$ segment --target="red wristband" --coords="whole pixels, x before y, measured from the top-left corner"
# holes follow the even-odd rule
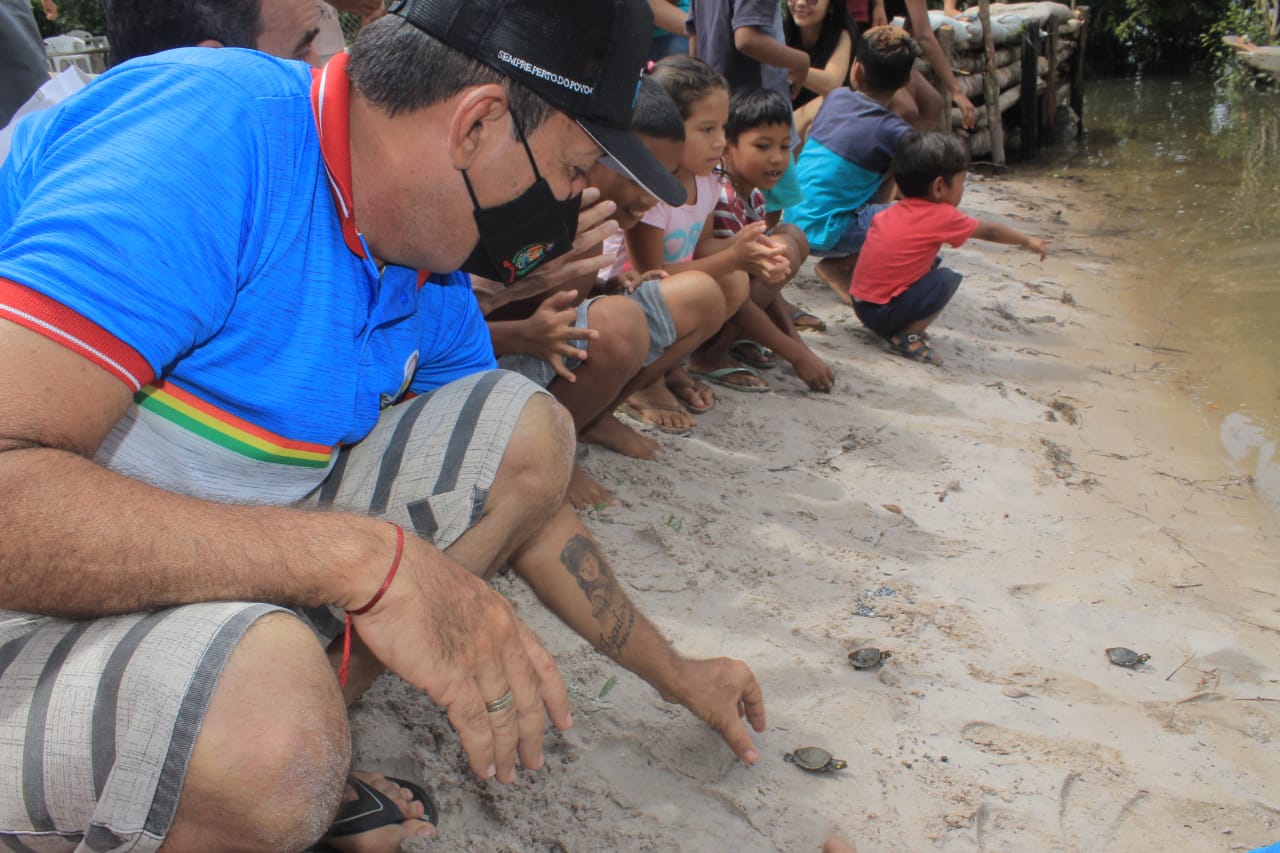
[[[402,558],[405,540],[403,528],[396,524],[389,522],[395,528],[397,537],[396,547],[391,566],[380,588],[368,602],[360,608],[346,611],[342,658],[338,674],[340,686],[345,687],[347,680],[350,655],[352,620],[352,615],[363,615],[372,609],[381,599],[389,588],[395,577]]]

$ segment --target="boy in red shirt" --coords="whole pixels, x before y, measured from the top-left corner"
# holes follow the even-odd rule
[[[1022,247],[1046,257],[1046,242],[1006,225],[980,221],[957,211],[963,194],[968,160],[964,145],[954,136],[940,133],[909,134],[897,144],[891,169],[903,199],[875,215],[853,273],[850,292],[855,312],[864,325],[888,341],[890,348],[904,356],[937,365],[943,361],[933,353],[926,328],[935,320],[957,290],[963,275],[941,266],[938,252],[944,242],[956,248],[972,237]]]

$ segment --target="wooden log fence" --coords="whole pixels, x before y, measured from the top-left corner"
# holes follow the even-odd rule
[[[978,109],[978,123],[972,130],[963,129],[958,109],[951,108],[944,112],[944,131],[960,136],[968,145],[972,159],[1004,164],[1008,155],[1026,159],[1034,156],[1037,149],[1055,138],[1060,107],[1069,107],[1075,114],[1077,132],[1083,128],[1084,58],[1089,19],[1089,7],[1063,4],[1005,4],[979,0],[980,33],[966,32],[960,37],[946,24],[935,31],[962,89]],[[1033,18],[1018,26],[1011,24],[1017,14],[1031,7],[1045,8],[1054,7],[1040,22]],[[927,63],[919,59],[916,66],[937,86],[937,81]],[[948,93],[938,90],[949,104]]]

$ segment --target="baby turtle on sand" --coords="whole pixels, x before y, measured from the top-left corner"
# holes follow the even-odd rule
[[[855,669],[870,669],[878,666],[891,656],[892,652],[872,647],[855,649],[847,655],[850,663]]]
[[[831,754],[825,750],[817,747],[802,747],[784,755],[784,760],[795,764],[805,770],[813,772],[826,772],[845,769],[847,765],[846,761],[833,758]]]
[[[1145,653],[1140,654],[1130,649],[1123,647],[1114,647],[1106,649],[1106,653],[1110,662],[1114,665],[1130,668],[1134,668],[1150,659],[1150,655]]]

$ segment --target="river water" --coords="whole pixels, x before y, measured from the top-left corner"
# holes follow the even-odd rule
[[[1133,308],[1144,342],[1159,348],[1176,370],[1176,381],[1185,386],[1206,430],[1213,431],[1231,470],[1254,478],[1255,487],[1274,504],[1280,504],[1280,94],[1231,93],[1204,79],[1143,76],[1131,79],[1091,81],[1086,88],[1083,136],[1073,143],[1045,150],[1041,165],[1051,177],[1079,179],[1079,187],[1109,212],[1098,241],[1132,280]]]

